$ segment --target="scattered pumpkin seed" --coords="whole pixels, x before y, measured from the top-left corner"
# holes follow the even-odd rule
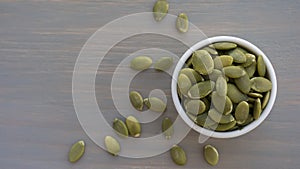
[[[176,163],[178,165],[185,165],[187,161],[186,154],[184,150],[180,147],[178,145],[174,145],[171,149],[170,151],[171,157],[174,163]]]
[[[203,101],[199,100],[192,100],[188,101],[186,105],[185,110],[191,114],[195,115],[196,117],[198,114],[202,114],[205,111],[206,107],[205,103]]]
[[[219,154],[216,148],[211,145],[206,145],[204,148],[204,157],[208,164],[212,165],[213,166],[217,165],[217,164],[219,160]]]
[[[166,109],[167,106],[166,103],[162,102],[164,101],[156,97],[151,97],[149,98],[144,99],[144,102],[147,107],[152,111],[160,113],[163,113]]]
[[[164,134],[166,138],[166,139],[170,139],[172,136],[174,132],[173,124],[172,120],[167,117],[162,121],[162,131]]]
[[[128,116],[126,119],[126,123],[130,136],[135,137],[140,137],[141,133],[141,127],[139,122],[136,118],[132,116]]]
[[[200,99],[205,97],[211,93],[214,88],[215,84],[215,82],[208,80],[206,81],[200,82],[192,86],[188,92],[188,96],[192,99]]]
[[[69,162],[74,163],[78,161],[83,155],[85,151],[85,142],[82,140],[79,141],[73,144],[69,151],[68,156]]]
[[[266,73],[266,66],[262,56],[260,54],[257,59],[257,71],[259,75],[259,76],[264,77]]]
[[[192,64],[195,70],[197,71],[201,74],[206,75],[211,73],[214,67],[214,63],[212,58],[210,54],[205,50],[198,50],[194,52],[192,56]]]
[[[135,58],[131,60],[131,64],[130,66],[132,69],[141,71],[149,68],[152,64],[152,59],[150,57],[146,56],[139,56],[135,57]]]
[[[104,142],[105,140],[105,145],[108,152],[113,155],[116,156],[117,156],[120,151],[120,145],[118,141],[114,138],[110,136],[106,136]]]
[[[188,17],[186,13],[180,13],[177,18],[176,24],[176,28],[179,29],[177,30],[183,33],[187,32],[189,27],[189,22]]]
[[[162,20],[166,15],[168,12],[169,6],[169,2],[168,4],[167,0],[157,0],[155,4],[154,3],[153,12],[154,19],[158,22]]]
[[[245,75],[246,73],[244,69],[242,67],[238,66],[226,66],[228,67],[224,67],[223,70],[226,76],[228,76],[230,78],[239,78]]]
[[[263,77],[254,77],[253,78],[252,77],[250,81],[251,85],[251,88],[256,91],[258,92],[262,92],[260,93],[270,91],[272,88],[272,82],[269,80]]]
[[[235,110],[235,118],[237,122],[241,124],[245,122],[247,120],[249,113],[249,106],[247,102],[245,101],[241,101],[243,102],[240,102],[237,106]]]
[[[259,98],[257,98],[254,104],[253,115],[254,119],[257,120],[260,116],[262,111],[261,102]]]
[[[154,68],[159,71],[165,71],[167,70],[172,66],[173,62],[173,58],[171,57],[162,57],[154,64]]]
[[[218,42],[213,44],[210,46],[218,50],[228,50],[233,49],[237,47],[237,44],[230,42]]]
[[[135,91],[131,91],[129,95],[129,96],[131,103],[135,109],[141,111],[143,108],[143,98],[139,92]]]
[[[113,122],[113,127],[114,129],[117,133],[118,134],[123,137],[128,137],[129,133],[128,135],[128,130],[126,124],[121,120],[117,118],[115,118],[115,120]]]

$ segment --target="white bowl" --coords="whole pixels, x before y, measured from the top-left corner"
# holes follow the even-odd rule
[[[186,51],[180,59],[177,64],[174,71],[172,81],[171,87],[172,93],[172,98],[176,108],[179,114],[186,124],[196,131],[207,136],[217,138],[231,138],[240,136],[249,132],[254,129],[262,123],[266,118],[269,114],[274,104],[276,98],[277,92],[277,82],[275,72],[273,67],[271,63],[265,54],[257,47],[251,43],[243,39],[235,37],[229,36],[217,36],[215,37],[209,38],[199,42]],[[223,42],[221,41],[233,42],[246,49],[256,55],[261,55],[263,58],[266,65],[268,74],[270,79],[272,83],[272,88],[269,101],[267,105],[261,114],[259,118],[243,128],[239,130],[230,131],[226,132],[222,132],[212,131],[201,127],[194,123],[186,114],[179,100],[177,92],[177,81],[179,72],[182,68],[186,61],[191,55],[194,51],[202,48],[212,43],[219,42]]]

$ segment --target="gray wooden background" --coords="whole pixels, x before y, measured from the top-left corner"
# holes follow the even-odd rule
[[[90,0],[86,1],[72,0],[0,0],[0,169],[101,169],[117,169],[188,168],[257,169],[298,169],[300,165],[300,105],[300,81],[299,77],[300,65],[299,53],[300,49],[300,0],[278,0],[263,1],[257,0],[246,1],[230,0],[170,0],[170,13],[176,15],[180,12],[187,12],[191,22],[204,31],[207,36],[226,35],[232,35],[244,38],[257,45],[268,55],[276,70],[278,81],[278,97],[271,113],[263,124],[249,134],[233,139],[210,139],[206,142],[216,146],[221,154],[218,166],[211,167],[203,160],[202,151],[203,145],[197,144],[198,134],[192,130],[180,144],[187,151],[188,163],[184,167],[176,166],[171,160],[168,152],[155,157],[144,159],[132,159],[120,157],[112,157],[91,141],[82,129],[76,117],[72,100],[72,73],[76,59],[80,50],[88,38],[98,29],[113,20],[126,15],[141,12],[151,12],[154,0],[108,0],[102,1]],[[114,66],[123,55],[144,47],[155,47],[163,45],[179,55],[185,51],[185,47],[178,47],[172,38],[161,41],[162,37],[141,35],[124,40],[111,50],[99,69],[99,74],[104,74],[104,79],[96,78],[96,84],[97,98],[100,106],[108,112],[114,112],[114,107],[107,92]],[[84,139],[87,145],[86,153],[78,163],[70,164],[67,160],[67,153],[71,144],[78,139]],[[170,77],[166,75],[161,76],[150,70],[145,76],[165,82],[157,84],[170,96]],[[141,80],[141,75],[132,82],[132,88],[147,87],[149,82]],[[176,115],[174,108],[170,103],[168,109]],[[114,116],[106,113],[107,120],[111,121]],[[150,135],[157,132],[149,130]]]

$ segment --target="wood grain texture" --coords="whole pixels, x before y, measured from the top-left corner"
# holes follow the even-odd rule
[[[184,168],[173,164],[168,152],[155,157],[144,159],[131,159],[119,157],[113,157],[93,143],[83,131],[76,117],[72,100],[72,73],[76,59],[82,47],[86,41],[96,30],[112,20],[129,14],[141,12],[151,12],[154,1],[144,0],[107,0],[103,1],[55,0],[0,0],[0,168],[7,169],[55,169],[81,168],[96,169],[100,168],[111,169],[123,169]],[[203,145],[197,144],[198,134],[192,130],[180,144],[187,152],[188,162],[185,168],[260,169],[299,169],[300,141],[300,103],[299,55],[300,47],[300,1],[296,0],[248,1],[226,0],[215,1],[203,0],[170,0],[170,13],[176,15],[180,12],[185,12],[189,15],[190,21],[201,29],[207,36],[226,35],[232,35],[244,38],[257,45],[268,55],[276,70],[278,81],[278,97],[271,113],[263,124],[250,133],[234,139],[210,139],[206,142],[216,146],[221,154],[218,166],[211,167],[203,160],[202,151]],[[100,107],[107,111],[106,117],[109,122],[114,118],[114,114],[108,114],[115,111],[108,91],[111,77],[115,67],[120,61],[120,57],[145,47],[159,47],[164,44],[167,49],[179,55],[185,51],[185,47],[179,45],[171,39],[150,35],[130,37],[112,48],[102,63],[98,73],[102,78],[96,78],[96,85],[97,97]],[[78,163],[70,164],[67,160],[67,154],[70,146],[79,139],[84,139],[87,144],[86,153]],[[145,76],[157,79],[159,87],[166,91],[166,95],[170,98],[169,75],[158,75],[152,71],[148,71]],[[132,84],[131,88],[139,88],[142,92],[147,93],[140,85],[150,90],[149,81],[143,82],[141,74]],[[151,136],[159,131],[158,127],[145,132]],[[168,108],[170,113],[176,114],[174,107],[169,103]],[[150,41],[143,43],[138,43],[145,39]]]

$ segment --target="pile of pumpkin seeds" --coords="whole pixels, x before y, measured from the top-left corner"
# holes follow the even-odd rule
[[[258,119],[269,101],[272,84],[268,77],[267,69],[262,56],[257,56],[234,43],[230,42],[218,42],[198,50],[194,51],[190,58],[186,61],[186,64],[180,72],[178,78],[178,95],[180,98],[187,115],[198,125],[205,128],[217,131],[230,131],[240,129],[249,124],[253,121]]]

